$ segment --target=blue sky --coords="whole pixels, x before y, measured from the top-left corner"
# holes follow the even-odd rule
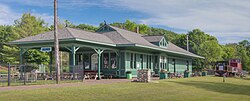
[[[173,31],[177,33],[186,33],[194,28],[198,28],[205,32],[218,38],[220,44],[223,44],[237,42],[244,40],[249,40],[250,36],[250,1],[248,0],[58,0],[59,10],[59,18],[62,20],[66,20],[66,19],[75,24],[85,23],[97,26],[98,25],[105,20],[109,23],[116,22],[123,22],[127,19],[140,23],[146,24],[153,27],[158,27]],[[47,22],[51,24],[53,23],[53,0],[0,0],[0,25],[12,25],[14,22],[14,20],[20,18],[21,14],[25,12],[30,12],[34,15],[39,16]]]

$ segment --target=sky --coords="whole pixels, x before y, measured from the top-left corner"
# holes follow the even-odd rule
[[[123,22],[128,19],[137,23],[146,24],[153,27],[166,29],[178,33],[182,33],[186,34],[187,32],[197,28],[205,32],[218,38],[220,44],[233,43],[238,42],[244,40],[250,40],[250,0],[58,0],[58,16],[61,21],[68,20],[74,24],[83,24],[81,23],[97,26],[105,20],[108,23],[119,22]],[[15,20],[20,18],[23,13],[28,12],[36,16],[40,17],[50,24],[53,24],[53,0],[0,0],[0,25],[13,25]]]

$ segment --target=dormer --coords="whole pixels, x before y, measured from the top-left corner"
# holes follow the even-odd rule
[[[168,43],[164,36],[144,36],[142,37],[151,43],[161,47],[167,47],[168,45]]]
[[[112,31],[117,31],[108,25],[106,24],[104,25],[97,30],[96,32],[99,33],[109,32]]]

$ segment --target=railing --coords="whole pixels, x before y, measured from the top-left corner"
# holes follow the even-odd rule
[[[26,64],[22,65],[6,64],[0,64],[0,74],[0,87],[3,86],[10,86],[27,85],[31,85],[50,84],[55,84],[56,82],[56,69],[54,65],[40,65]],[[83,82],[81,81],[87,78],[88,79],[96,79],[96,71],[95,75],[86,70],[84,70],[83,65],[76,65],[74,66],[61,66],[60,74],[60,78],[62,83],[67,82]],[[94,75],[95,77],[92,76]]]

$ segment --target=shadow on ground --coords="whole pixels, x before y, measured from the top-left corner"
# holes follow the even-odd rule
[[[229,94],[234,94],[245,95],[250,96],[250,83],[249,86],[247,85],[234,84],[230,83],[217,82],[213,82],[199,81],[187,81],[183,82],[175,81],[168,81],[171,82],[184,85],[192,86],[198,88],[204,89],[210,91],[222,93]]]

